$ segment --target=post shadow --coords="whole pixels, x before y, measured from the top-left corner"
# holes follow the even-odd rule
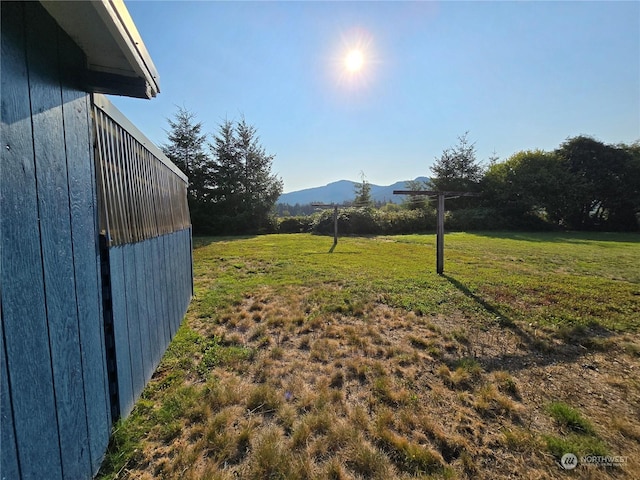
[[[486,311],[497,318],[501,326],[510,327],[514,327],[515,325],[511,318],[508,317],[495,306],[491,304],[481,297],[474,293],[465,285],[458,280],[449,275],[443,273],[440,275],[444,278],[463,294],[474,301]]]
[[[462,293],[480,306],[488,313],[492,315],[498,320],[499,326],[508,329],[516,335],[525,347],[527,353],[507,355],[500,358],[478,358],[486,370],[499,370],[504,369],[506,364],[510,370],[525,368],[526,365],[535,364],[539,366],[552,364],[557,362],[568,363],[574,362],[587,353],[594,351],[581,344],[591,344],[593,338],[600,338],[612,336],[612,332],[599,325],[592,325],[587,328],[579,325],[573,328],[561,347],[541,348],[540,341],[523,329],[512,319],[503,313],[500,309],[472,291],[464,284],[450,275],[442,274],[441,276]]]

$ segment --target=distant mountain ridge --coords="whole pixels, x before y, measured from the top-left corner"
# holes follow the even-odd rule
[[[354,190],[356,185],[361,182],[356,182],[348,180],[341,180],[319,187],[315,187],[282,194],[276,203],[293,205],[298,204],[303,205],[316,202],[321,203],[335,203],[340,204],[354,200],[355,196]],[[387,186],[383,186],[371,184],[371,196],[374,201],[400,203],[402,202],[402,196],[393,195],[393,190],[399,190],[406,189],[406,183],[412,180],[403,180]],[[428,177],[417,177],[415,180],[426,182],[430,180]]]

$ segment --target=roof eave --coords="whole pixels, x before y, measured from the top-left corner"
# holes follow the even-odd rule
[[[119,0],[85,1],[62,1],[40,0],[44,7],[62,28],[85,53],[87,60],[86,71],[83,79],[87,90],[96,93],[103,93],[143,98],[154,98],[160,91],[158,72],[123,1]]]

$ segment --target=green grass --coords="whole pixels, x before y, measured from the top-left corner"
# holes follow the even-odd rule
[[[207,244],[206,238],[196,242],[195,275],[199,276],[214,268],[217,277],[196,289],[196,301],[202,316],[212,316],[226,302],[239,299],[243,293],[261,286],[305,285],[316,289],[308,301],[328,311],[344,313],[360,312],[362,300],[375,291],[385,303],[425,314],[450,313],[457,310],[478,318],[504,317],[509,321],[523,320],[549,326],[599,325],[619,331],[637,331],[640,327],[640,240],[637,235],[588,234],[514,234],[511,238],[501,234],[471,234],[453,233],[446,236],[445,259],[445,276],[435,275],[434,235],[414,235],[371,238],[342,238],[333,253],[328,253],[330,238],[307,235],[280,235],[243,239],[215,240],[215,255],[199,255],[198,243]]]
[[[579,433],[590,434],[595,434],[594,429],[591,423],[581,415],[581,413],[577,410],[563,402],[553,402],[548,406],[548,410],[551,416],[562,426]]]
[[[549,453],[640,455],[639,433],[631,420],[640,414],[631,399],[640,398],[640,383],[624,374],[627,364],[640,369],[640,236],[615,234],[446,234],[445,276],[436,275],[434,235],[341,238],[331,254],[332,238],[304,234],[233,238],[194,238],[195,295],[186,318],[129,418],[118,423],[99,478],[314,478],[507,478],[512,474],[549,476]],[[526,463],[508,464],[502,460],[526,453]]]
[[[565,453],[572,453],[578,456],[595,455],[605,456],[610,454],[609,449],[603,441],[595,437],[585,435],[571,434],[565,437],[561,437],[550,435],[545,435],[544,438],[547,447],[550,453],[559,460]]]

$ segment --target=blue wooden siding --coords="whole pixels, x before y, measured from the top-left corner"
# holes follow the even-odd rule
[[[109,253],[113,298],[113,311],[120,407],[121,416],[127,416],[131,411],[136,400],[151,377],[170,341],[174,336],[186,311],[192,294],[190,228],[140,242],[110,247]],[[162,250],[164,259],[175,259],[175,261],[153,261],[154,252],[160,254]],[[166,315],[167,308],[171,308],[171,312]],[[137,288],[127,288],[133,284]],[[161,293],[167,291],[168,295]]]
[[[50,357],[45,301],[36,182],[24,25],[10,19],[24,17],[23,7],[13,4],[2,4],[1,100],[2,154],[3,173],[0,177],[1,256],[2,305],[3,343],[4,354],[1,358],[8,388],[1,396],[3,419],[13,420],[14,432],[6,431],[4,421],[2,428],[1,468],[4,479],[6,472],[20,472],[20,463],[27,464],[38,459],[41,453],[51,460],[49,464],[51,478],[61,478],[61,473],[52,376],[50,362],[44,363],[38,360]],[[15,448],[10,447],[9,438],[15,439]],[[42,446],[28,439],[39,438]],[[14,403],[14,397],[22,400]],[[32,416],[36,410],[41,414]]]
[[[99,220],[106,215],[106,201],[95,156],[95,114],[91,96],[76,83],[85,65],[84,54],[37,2],[1,2],[1,88],[0,263],[0,421],[1,427],[0,472],[1,479],[91,479],[101,465],[116,415],[128,415],[181,322],[192,294],[191,231],[183,204],[178,229],[167,220],[175,210],[156,212],[137,213],[139,225],[130,219],[118,227],[137,227],[136,232],[127,232],[126,242],[101,248],[100,236],[105,234]],[[147,155],[143,162],[129,164],[122,155],[117,161],[123,171],[135,178],[153,170],[154,157]],[[139,194],[119,176],[110,195],[119,201]],[[160,205],[165,192],[147,183],[147,196]],[[185,179],[167,180],[180,198]],[[125,203],[119,202],[121,220],[126,220]]]
[[[2,2],[2,212],[2,323],[3,329],[2,384],[2,415],[13,421],[2,425],[2,477],[7,478],[90,478],[99,466],[108,443],[111,420],[105,378],[106,371],[97,249],[97,221],[90,125],[90,98],[68,80],[83,67],[84,55],[37,3],[10,3]],[[12,423],[12,431],[4,429]]]

